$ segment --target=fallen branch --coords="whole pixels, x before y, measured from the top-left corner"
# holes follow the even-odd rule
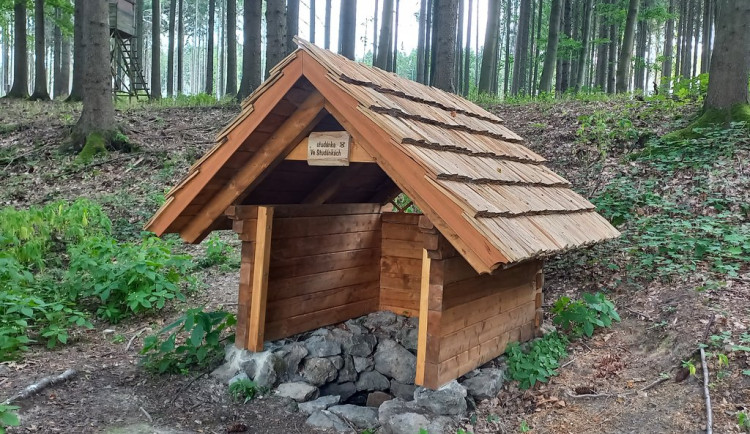
[[[142,407],[139,407],[139,409],[145,416],[148,419],[149,423],[153,423],[153,419],[149,413]]]
[[[624,309],[630,312],[651,322],[655,323],[658,322],[651,317],[641,312],[625,307]]]
[[[568,366],[574,362],[575,362],[576,358],[575,357],[573,358],[567,362],[560,366],[560,369],[564,368]]]
[[[132,345],[135,339],[136,339],[149,328],[147,326],[139,331],[133,336],[132,336],[127,345],[124,351],[124,352],[128,352]]]
[[[706,361],[705,352],[703,348],[701,348],[700,351],[703,374],[704,395],[705,399],[706,411],[707,417],[706,430],[706,434],[712,434],[712,426],[713,420],[709,389],[709,376],[708,367]]]
[[[3,405],[9,405],[20,400],[22,400],[34,395],[49,387],[68,380],[77,375],[77,371],[73,369],[68,369],[61,374],[56,376],[49,376],[44,378],[38,382],[28,386],[19,393],[3,402]]]
[[[618,395],[606,393],[598,394],[586,394],[576,395],[572,394],[568,391],[566,391],[566,395],[571,398],[575,399],[592,398],[613,397],[618,396]]]

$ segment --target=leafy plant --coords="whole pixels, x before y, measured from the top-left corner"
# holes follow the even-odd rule
[[[19,426],[20,422],[18,417],[15,411],[20,408],[16,406],[4,405],[0,404],[0,434],[5,434],[6,430],[5,429],[6,427]]]
[[[256,395],[263,393],[262,389],[252,380],[245,378],[234,382],[230,385],[228,390],[233,399],[238,401],[242,400],[245,404],[256,397]]]
[[[556,370],[559,366],[559,360],[567,356],[566,349],[569,342],[567,337],[558,333],[549,333],[542,338],[530,342],[528,351],[524,352],[518,343],[511,343],[506,350],[509,372],[512,378],[520,382],[519,388],[526,389],[532,387],[538,382],[545,382],[552,376],[558,375]]]
[[[737,423],[740,429],[746,432],[750,432],[750,419],[747,414],[743,411],[737,413]]]
[[[237,268],[240,264],[235,252],[230,245],[223,241],[217,235],[211,235],[206,242],[206,249],[204,257],[197,262],[197,265],[202,268],[208,268],[216,265]]]
[[[553,316],[553,323],[561,326],[563,330],[571,331],[575,337],[584,334],[589,337],[593,335],[595,327],[609,327],[613,321],[620,321],[620,317],[611,301],[607,299],[605,295],[601,293],[592,294],[584,293],[581,300],[574,301],[567,297],[561,297],[554,305],[552,309]]]
[[[146,368],[159,373],[187,373],[191,368],[209,365],[222,356],[223,352],[222,340],[233,339],[233,335],[223,336],[228,329],[236,324],[236,316],[224,311],[213,311],[205,312],[200,308],[189,309],[182,317],[165,327],[155,335],[148,336],[144,341],[144,346],[141,351],[143,364]]]
[[[689,373],[692,377],[696,375],[696,367],[692,361],[693,360],[688,360],[686,361],[682,361],[682,367],[688,369]]]
[[[531,429],[528,424],[525,420],[523,420],[520,425],[519,428],[520,432],[525,433],[525,432],[529,432]]]

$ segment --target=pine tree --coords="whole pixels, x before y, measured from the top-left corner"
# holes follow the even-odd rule
[[[25,0],[16,0],[14,4],[14,64],[13,85],[5,97],[12,98],[28,98],[28,75],[27,52],[26,15],[26,5]],[[82,0],[77,1],[82,2]]]
[[[496,70],[493,66],[497,64],[500,12],[501,5],[500,0],[489,0],[486,29],[478,89],[479,93],[491,93],[492,89],[492,83],[497,79]]]
[[[286,25],[285,4],[285,0],[268,0],[266,6],[266,54],[265,77],[267,78],[272,68],[286,56]]]
[[[552,92],[552,80],[556,63],[558,46],[562,0],[552,0],[550,16],[548,37],[544,63],[540,81],[539,89],[540,93],[548,93]]]
[[[209,95],[214,95],[214,41],[215,19],[215,0],[209,0],[208,7],[208,18],[207,41],[206,75],[206,80],[204,92]]]
[[[392,23],[393,17],[393,8],[394,4],[393,0],[383,0],[381,25],[379,35],[379,40],[378,44],[377,55],[374,61],[374,66],[384,70],[388,70],[388,58],[391,52],[393,27]]]
[[[227,5],[226,44],[227,42],[226,54],[227,58],[225,95],[235,96],[237,92],[237,51],[236,30],[237,26],[236,11],[236,0],[228,0]],[[286,50],[285,43],[282,43],[283,55],[286,56]]]
[[[455,68],[456,54],[455,50],[457,23],[458,5],[458,0],[439,0],[439,6],[436,10],[435,28],[437,44],[436,49],[434,77],[432,85],[443,90],[450,92],[455,92]]]
[[[244,0],[243,25],[244,42],[243,47],[242,77],[237,99],[241,100],[245,98],[261,84],[261,35],[262,13],[262,6],[261,2],[254,0]]]
[[[629,0],[629,6],[621,49],[618,63],[616,89],[617,93],[623,93],[628,91],[628,86],[630,79],[630,67],[633,51],[635,28],[638,15],[640,0]]]
[[[151,40],[152,44],[151,53],[152,60],[151,65],[151,84],[150,95],[152,99],[161,99],[161,59],[160,45],[161,41],[161,9],[160,0],[152,0],[152,33]]]

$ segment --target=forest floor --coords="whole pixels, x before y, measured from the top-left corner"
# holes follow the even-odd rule
[[[560,297],[607,289],[623,321],[572,344],[559,376],[526,392],[509,380],[498,398],[484,402],[459,425],[474,433],[519,432],[557,433],[704,432],[706,421],[700,360],[693,358],[698,375],[675,381],[705,336],[717,336],[712,353],[727,353],[730,366],[721,366],[714,356],[710,364],[715,433],[740,432],[736,414],[750,406],[750,377],[740,372],[749,369],[748,354],[731,347],[750,326],[750,276],[746,264],[719,278],[699,262],[690,272],[676,266],[661,274],[648,271],[632,277],[630,270],[644,259],[623,240],[548,261],[545,288],[546,307]],[[54,350],[34,346],[20,361],[0,363],[0,400],[41,378],[73,367],[80,372],[74,379],[20,402],[23,425],[12,432],[193,432],[222,433],[242,422],[250,432],[311,432],[300,413],[288,413],[275,398],[258,399],[243,405],[230,399],[225,387],[199,372],[188,375],[154,376],[138,366],[142,337],[170,322],[189,306],[234,309],[238,272],[214,267],[201,272],[202,290],[154,315],[139,317],[115,325],[96,321],[94,329],[76,332],[70,344]],[[211,146],[214,134],[239,112],[239,106],[167,107],[145,105],[119,111],[117,118],[139,150],[131,153],[111,153],[83,166],[58,150],[71,124],[77,119],[79,107],[58,103],[0,102],[0,206],[26,207],[55,200],[87,197],[101,204],[113,222],[115,236],[131,240],[157,208],[166,189],[175,184],[197,158]],[[647,136],[660,135],[684,124],[697,105],[684,104],[667,111],[643,101],[610,100],[501,105],[492,109],[505,120],[508,127],[528,139],[528,146],[548,159],[550,167],[571,181],[576,190],[589,197],[600,195],[624,174],[637,169],[645,177],[663,178],[658,191],[688,191],[697,179],[691,171],[661,173],[663,169],[624,157],[643,148]],[[750,144],[746,139],[738,152],[707,169],[708,181],[734,201],[748,198]],[[631,212],[640,219],[654,211],[646,205]],[[205,246],[181,246],[187,254],[200,255]],[[699,200],[694,205],[696,215],[713,213]],[[664,376],[670,377],[646,391],[638,390]],[[624,222],[623,234],[637,233],[638,229]],[[233,245],[238,245],[228,233],[221,238]],[[583,389],[593,397],[578,397]]]

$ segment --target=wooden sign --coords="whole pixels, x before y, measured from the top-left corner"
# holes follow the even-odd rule
[[[307,157],[308,165],[315,166],[349,166],[349,158],[351,135],[345,131],[336,131],[334,132],[313,132],[309,134]]]

